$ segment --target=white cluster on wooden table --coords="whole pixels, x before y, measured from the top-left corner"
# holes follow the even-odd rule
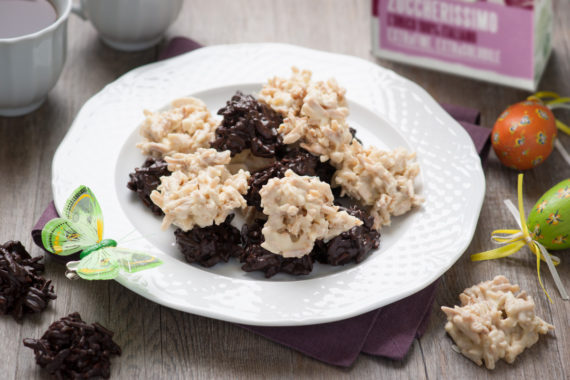
[[[496,361],[503,359],[509,363],[513,363],[517,356],[537,342],[540,334],[546,334],[555,327],[535,315],[535,305],[532,297],[523,291],[517,294],[520,289],[518,285],[513,285],[503,276],[497,276],[491,281],[486,281],[465,290],[460,296],[461,306],[449,307],[442,307],[443,312],[447,315],[448,321],[445,328],[458,347],[461,353],[479,365],[485,364],[488,369],[494,369]]]

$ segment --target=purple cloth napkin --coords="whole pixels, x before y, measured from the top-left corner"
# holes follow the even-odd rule
[[[427,327],[437,285],[437,281],[415,294],[382,308],[345,320],[318,325],[287,327],[264,327],[240,325],[241,327],[329,364],[346,367],[350,366],[361,352],[397,360],[403,360],[415,338],[421,337]],[[483,161],[488,153],[490,129],[478,126],[479,120],[479,112],[473,109],[452,105],[442,105],[469,133]],[[202,47],[199,43],[183,37],[178,37],[171,40],[158,58],[165,59]],[[48,220],[59,216],[52,201],[34,227],[32,234],[35,243],[42,248],[41,230]]]

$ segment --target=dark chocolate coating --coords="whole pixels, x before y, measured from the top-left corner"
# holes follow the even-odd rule
[[[335,170],[328,162],[322,163],[319,158],[300,148],[297,148],[286,153],[284,157],[270,166],[252,173],[248,182],[249,187],[248,192],[244,197],[250,206],[254,206],[261,212],[262,208],[260,204],[261,200],[259,192],[264,185],[272,178],[283,178],[286,171],[290,169],[299,175],[308,176],[318,176],[321,181],[330,183]]]
[[[348,208],[341,207],[341,209],[363,221],[362,226],[356,226],[346,231],[335,237],[326,243],[322,241],[317,241],[313,250],[313,258],[321,263],[333,265],[343,265],[353,261],[357,263],[362,261],[366,258],[370,251],[379,247],[380,237],[380,233],[373,228],[374,219],[367,213],[363,210],[355,206]]]
[[[145,206],[149,208],[156,215],[161,216],[165,214],[163,212],[158,206],[154,204],[150,198],[151,192],[161,184],[160,177],[167,176],[171,174],[167,167],[167,163],[163,160],[151,158],[148,157],[141,168],[135,168],[135,172],[129,174],[130,180],[127,184],[127,187],[131,190],[137,193],[138,197],[141,199]]]
[[[179,249],[185,257],[187,262],[191,263],[195,262],[205,267],[210,267],[222,261],[227,262],[230,257],[239,257],[242,252],[240,231],[235,227],[230,224],[235,215],[231,213],[222,224],[203,227],[195,227],[187,232],[177,228],[175,232],[177,245]]]
[[[112,339],[114,333],[97,323],[89,325],[82,320],[79,313],[75,312],[51,324],[48,329],[40,339],[27,338],[22,341],[25,347],[33,348],[37,364],[46,369],[51,376],[58,379],[83,379],[110,378],[110,357],[121,354],[121,349]]]
[[[245,224],[242,228],[242,243],[244,247],[243,253],[239,260],[243,263],[242,268],[245,272],[260,271],[264,272],[266,279],[278,273],[282,272],[294,275],[305,275],[310,273],[313,268],[313,260],[310,255],[306,255],[300,258],[285,258],[280,255],[275,254],[259,246],[264,240],[261,230],[265,221],[259,219],[250,225]]]
[[[50,300],[56,299],[56,295],[50,282],[40,275],[44,270],[44,264],[38,262],[43,258],[37,257],[32,258],[19,241],[9,241],[0,246],[0,314],[10,314],[15,320],[21,320],[25,314],[38,313],[44,310],[47,306]]]
[[[216,138],[212,145],[216,150],[221,151],[229,150],[232,157],[246,149],[250,149],[253,155],[268,158],[275,157],[284,146],[281,135],[276,131],[283,120],[282,116],[263,103],[259,102],[250,95],[245,95],[239,91],[217,113],[223,116],[222,122],[216,130]]]

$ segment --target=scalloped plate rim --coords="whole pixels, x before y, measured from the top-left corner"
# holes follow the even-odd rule
[[[475,172],[479,175],[475,184],[479,185],[478,198],[474,200],[474,211],[464,225],[470,227],[468,232],[469,238],[464,240],[463,244],[457,249],[453,259],[449,261],[423,283],[412,286],[403,291],[369,304],[365,307],[309,317],[290,318],[266,318],[261,315],[236,315],[231,311],[220,311],[209,308],[195,307],[181,307],[168,299],[162,299],[154,293],[146,293],[132,284],[128,276],[122,276],[116,280],[126,287],[157,303],[173,308],[196,314],[223,320],[254,325],[277,326],[303,325],[330,322],[355,316],[399,300],[417,292],[433,282],[455,263],[469,245],[475,231],[485,194],[485,178],[479,161],[477,160]],[[237,44],[235,45],[216,45],[199,49],[176,57],[142,66],[126,73],[113,82],[107,85],[84,104],[58,148],[53,158],[52,175],[52,188],[55,195],[57,191],[57,163],[63,151],[69,143],[68,139],[71,135],[88,109],[94,105],[97,100],[113,89],[115,84],[135,77],[135,75],[155,70],[183,59],[187,56],[211,50],[246,48],[290,49],[332,56],[348,57],[355,60],[365,62],[390,75],[409,86],[418,95],[443,118],[447,119],[445,123],[453,126],[460,139],[471,139],[466,131],[439,106],[435,101],[425,90],[415,83],[373,63],[356,57],[326,52],[284,44]],[[64,199],[55,197],[57,207]],[[471,144],[471,156],[476,155],[473,144]],[[378,110],[369,110],[377,114]],[[204,88],[197,91],[208,90]]]

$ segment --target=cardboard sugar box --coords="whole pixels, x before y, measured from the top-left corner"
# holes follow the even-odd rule
[[[552,15],[552,2],[548,0],[372,0],[372,35],[373,53],[378,57],[523,89],[535,91],[551,52]]]

